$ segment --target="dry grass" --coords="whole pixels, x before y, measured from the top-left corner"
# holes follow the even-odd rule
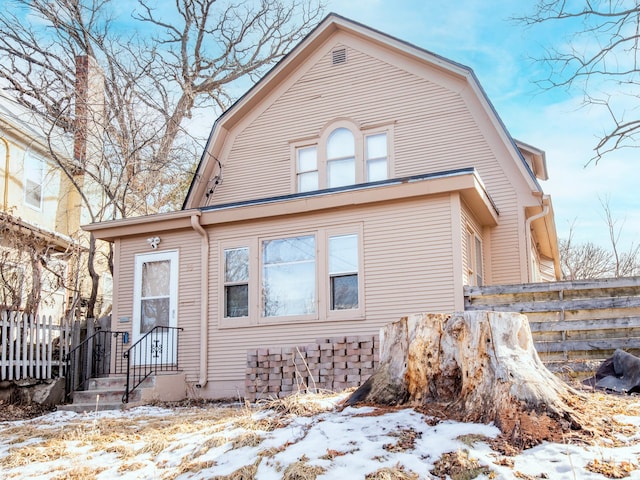
[[[404,452],[415,449],[415,440],[421,437],[421,433],[416,431],[412,428],[405,428],[389,434],[390,436],[398,438],[397,442],[393,444],[386,444],[382,447],[387,451],[396,453],[397,452]]]
[[[263,460],[260,458],[253,464],[244,466],[238,469],[232,473],[228,475],[211,477],[211,480],[254,480],[260,463]]]
[[[480,465],[477,459],[471,458],[467,450],[444,453],[441,458],[435,462],[434,467],[430,472],[434,476],[443,479],[448,477],[452,480],[470,480],[482,475],[492,475],[491,470],[486,466]]]
[[[8,468],[15,468],[35,463],[50,462],[67,456],[67,447],[66,442],[58,440],[49,440],[41,444],[32,444],[20,447],[11,448],[8,455],[0,460],[0,466]]]
[[[307,458],[303,456],[300,460],[287,466],[283,473],[282,480],[315,480],[317,476],[321,475],[327,471],[324,467],[309,465]]]
[[[469,447],[473,447],[476,443],[481,442],[488,442],[492,439],[484,435],[476,434],[467,434],[456,437],[456,439],[464,444]]]
[[[595,459],[586,465],[586,469],[592,472],[601,474],[608,478],[612,478],[616,479],[629,477],[632,471],[637,470],[637,465],[626,461],[616,462],[613,460],[601,460]]]
[[[410,470],[408,471],[404,469],[404,466],[398,465],[392,468],[387,467],[379,469],[374,472],[370,473],[365,476],[365,480],[417,480],[420,478],[418,474]]]
[[[91,480],[96,479],[98,475],[102,472],[106,470],[106,468],[93,468],[85,466],[78,466],[73,468],[51,478],[51,480]]]
[[[201,471],[212,467],[216,465],[216,461],[198,461],[183,459],[183,460],[176,470],[163,476],[163,480],[172,480],[184,474],[189,473],[196,473]]]
[[[325,412],[334,407],[328,407],[327,399],[335,396],[335,392],[306,393],[302,392],[298,392],[284,398],[271,400],[261,403],[265,408],[283,415],[300,416],[313,416]]]
[[[179,408],[163,416],[146,416],[85,419],[66,421],[64,427],[40,425],[35,422],[27,422],[5,429],[2,435],[7,454],[0,458],[0,470],[7,471],[3,478],[20,477],[20,469],[30,464],[39,463],[49,467],[56,479],[92,479],[108,468],[77,467],[77,446],[84,446],[82,455],[110,454],[114,464],[112,472],[133,472],[149,467],[159,469],[159,477],[170,480],[216,467],[212,449],[221,447],[225,450],[259,447],[270,431],[286,426],[297,416],[314,416],[333,408],[327,394],[310,394],[231,408],[218,406]],[[575,406],[599,421],[599,435],[588,436],[589,444],[607,440],[607,446],[629,445],[630,441],[624,441],[623,436],[637,438],[637,428],[616,415],[640,416],[640,404],[635,397],[622,397],[590,392],[583,404]],[[279,463],[273,457],[287,449],[291,443],[282,444],[253,453],[256,462],[244,466],[228,475],[209,477],[220,480],[254,479],[260,465],[274,467],[283,480],[312,480],[325,473],[325,468],[312,464],[304,457],[287,466]],[[466,480],[484,474],[492,478],[495,474],[489,467],[481,465],[465,451],[443,455],[436,463],[431,473],[439,479],[448,476],[453,480]],[[411,428],[400,427],[388,435],[394,440],[384,446],[385,454],[413,451],[421,433]],[[586,468],[611,478],[623,478],[638,468],[634,463],[599,460],[591,461]],[[392,468],[381,468],[367,475],[366,480],[415,480],[420,476],[398,464]],[[330,461],[356,451],[347,449],[334,450],[328,444],[326,452],[320,459]],[[477,442],[490,441],[485,436],[470,434],[456,438],[471,449]],[[375,416],[397,410],[382,408],[358,416]],[[568,443],[585,443],[586,434],[564,439]],[[508,457],[502,457],[495,464],[514,468]]]
[[[139,462],[133,462],[131,463],[122,463],[118,469],[118,473],[122,473],[134,471],[139,470],[145,467],[146,465],[145,463]]]

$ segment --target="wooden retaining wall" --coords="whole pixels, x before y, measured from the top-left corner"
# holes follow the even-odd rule
[[[526,314],[529,320],[537,351],[544,362],[549,363],[584,361],[600,361],[610,356],[618,347],[638,356],[640,352],[640,277],[625,278],[581,281],[573,281],[477,287],[465,287],[465,310],[476,310],[514,311]]]

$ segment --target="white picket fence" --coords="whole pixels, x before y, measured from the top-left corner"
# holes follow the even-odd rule
[[[21,312],[9,311],[0,311],[0,340],[1,344],[0,359],[0,380],[47,379],[64,376],[66,365],[64,361],[69,350],[72,336],[72,325],[67,322],[54,321],[52,317],[28,315]]]

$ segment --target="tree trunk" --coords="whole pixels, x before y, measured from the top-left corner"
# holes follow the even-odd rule
[[[523,413],[533,429],[543,427],[550,422],[564,430],[581,428],[580,414],[572,408],[581,395],[547,370],[540,360],[534,347],[527,317],[521,314],[484,311],[471,311],[453,314],[419,314],[406,317],[381,329],[380,366],[372,376],[346,400],[345,406],[362,402],[387,405],[407,404],[414,406],[430,406],[462,421],[493,422],[504,432],[519,437],[523,424]]]

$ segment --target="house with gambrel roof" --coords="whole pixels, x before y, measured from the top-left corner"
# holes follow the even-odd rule
[[[97,238],[113,242],[115,252],[113,330],[130,333],[132,344],[162,329],[137,363],[177,363],[188,385],[200,389],[196,395],[213,398],[237,396],[245,390],[247,352],[263,347],[291,347],[334,336],[375,335],[383,325],[414,312],[448,312],[464,310],[463,286],[557,280],[560,274],[557,241],[551,200],[538,181],[548,178],[544,151],[512,139],[470,68],[332,13],[226,112],[216,119],[182,211],[88,225]],[[179,337],[165,333],[179,327]]]

